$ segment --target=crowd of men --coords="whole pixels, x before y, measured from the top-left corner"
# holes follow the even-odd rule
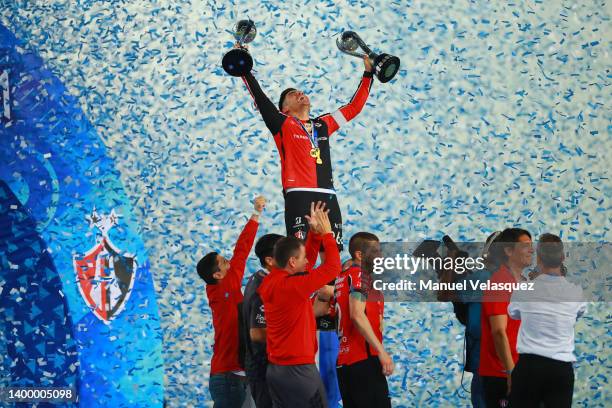
[[[247,258],[257,233],[259,216],[265,205],[265,200],[260,197],[255,200],[255,211],[240,235],[230,261],[213,251],[198,262],[197,273],[207,283],[206,290],[212,312],[215,335],[209,389],[216,407],[241,407],[245,397],[247,382],[256,407],[328,407],[326,391],[315,363],[317,348],[317,330],[315,317],[332,313],[337,324],[340,344],[337,365],[338,382],[344,407],[391,407],[386,376],[393,373],[393,361],[383,346],[382,324],[384,307],[384,299],[381,293],[372,289],[369,275],[361,266],[379,252],[379,240],[374,234],[362,232],[354,235],[349,242],[350,261],[342,265],[338,248],[324,202],[311,203],[310,214],[305,216],[310,229],[305,242],[293,236],[265,234],[257,242],[254,250],[263,268],[248,278],[243,297],[241,289]],[[320,249],[322,262],[315,268]]]
[[[316,317],[328,314],[333,310],[340,345],[337,360],[337,375],[343,407],[385,408],[392,406],[386,377],[394,372],[393,360],[383,346],[384,295],[372,287],[371,270],[372,259],[380,254],[379,238],[372,233],[360,232],[352,236],[349,242],[350,260],[342,264],[324,202],[312,203],[307,219],[309,232],[305,241],[293,236],[265,234],[257,242],[254,250],[263,268],[251,275],[242,294],[241,286],[248,256],[255,241],[260,214],[266,202],[261,196],[255,200],[255,211],[240,235],[230,260],[213,251],[203,257],[197,265],[197,272],[206,283],[206,291],[212,312],[215,340],[209,387],[215,407],[242,407],[248,387],[257,407],[327,407],[326,391],[316,365],[317,337]],[[532,264],[533,250],[530,232],[516,228],[510,228],[490,235],[483,253],[491,272],[484,276],[492,282],[511,283],[531,279],[535,284],[529,300],[506,292],[489,291],[481,294],[479,300],[453,299],[459,319],[466,325],[467,355],[465,369],[473,373],[471,392],[473,407],[570,407],[573,393],[574,327],[576,319],[586,311],[580,290],[565,279],[563,244],[557,235],[543,234],[537,244],[537,269],[527,278],[523,273]],[[481,279],[482,276],[466,274],[461,279]],[[322,262],[315,267],[320,250]],[[468,309],[463,312],[457,311],[463,306]]]

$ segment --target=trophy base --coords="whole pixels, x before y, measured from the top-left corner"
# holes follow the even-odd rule
[[[396,75],[399,70],[400,66],[400,60],[398,57],[387,54],[380,54],[375,58],[374,63],[375,68],[377,77],[381,83],[385,83],[389,81]]]
[[[222,60],[222,65],[224,70],[230,75],[236,77],[241,77],[250,72],[253,66],[253,60],[251,56],[245,49],[240,48],[236,48],[231,50],[225,54]]]

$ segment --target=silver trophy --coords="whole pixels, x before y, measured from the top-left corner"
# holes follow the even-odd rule
[[[398,57],[388,54],[383,53],[379,54],[374,53],[356,33],[352,31],[344,31],[336,40],[337,46],[342,52],[363,59],[366,55],[370,60],[375,69],[375,76],[383,83],[390,81],[398,72],[400,65],[400,60]],[[358,47],[362,49],[363,53],[357,52]]]
[[[241,77],[250,72],[253,66],[253,58],[243,45],[253,41],[256,36],[257,32],[254,22],[251,20],[240,20],[234,28],[233,33],[235,39],[238,47],[227,52],[222,59],[222,64],[223,68],[230,76]]]

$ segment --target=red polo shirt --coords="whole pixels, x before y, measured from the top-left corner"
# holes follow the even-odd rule
[[[516,365],[518,358],[518,354],[516,348],[517,339],[520,326],[520,320],[514,320],[508,314],[508,307],[512,293],[508,291],[503,291],[489,290],[483,292],[482,300],[480,358],[479,372],[480,376],[508,377],[504,372],[505,369],[496,352],[490,324],[489,317],[497,315],[507,315],[507,323],[506,332],[513,360]],[[490,283],[515,283],[516,281],[509,269],[504,264],[491,276]]]
[[[243,296],[241,286],[247,259],[253,244],[258,228],[258,222],[249,220],[240,235],[236,244],[230,264],[230,268],[226,276],[216,284],[206,286],[206,292],[212,313],[214,332],[214,338],[213,355],[211,363],[211,374],[244,370],[239,361],[238,304],[242,302]]]
[[[314,364],[317,349],[316,332],[316,325],[310,295],[338,275],[341,269],[341,264],[338,249],[333,234],[329,233],[322,237],[322,242],[326,255],[325,262],[319,267],[309,271],[290,275],[287,271],[274,268],[261,284],[258,290],[264,304],[267,327],[267,346],[268,360],[272,363],[278,365],[291,365]],[[307,254],[313,252],[311,248],[318,248],[317,244],[311,243],[315,238],[313,233],[309,233],[306,248]]]

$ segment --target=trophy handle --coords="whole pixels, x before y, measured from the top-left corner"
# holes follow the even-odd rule
[[[358,34],[352,31],[346,31],[341,34],[340,37],[337,37],[336,40],[337,47],[344,53],[360,58],[367,56],[373,61],[376,57],[376,54],[372,52],[372,51],[359,36]],[[343,42],[350,38],[355,41],[360,48],[366,52],[361,53],[347,49],[343,46]]]

